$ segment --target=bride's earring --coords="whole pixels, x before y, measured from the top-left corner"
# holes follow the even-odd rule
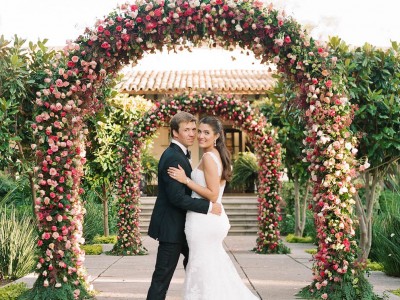
[[[218,140],[214,140],[214,147],[216,147],[216,141]]]

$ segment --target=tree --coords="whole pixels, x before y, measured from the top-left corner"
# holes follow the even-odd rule
[[[302,151],[304,135],[303,131],[305,126],[300,115],[302,113],[298,109],[296,101],[292,101],[297,97],[289,81],[283,80],[283,73],[278,78],[278,79],[273,89],[268,92],[268,98],[263,99],[261,103],[256,104],[264,115],[268,116],[274,126],[278,127],[278,140],[284,149],[282,161],[287,169],[288,178],[293,181],[294,187],[294,197],[295,203],[294,211],[295,223],[294,234],[297,236],[302,236],[305,228],[306,220],[307,201],[310,184],[307,169],[308,164],[303,161],[303,156]],[[304,190],[305,194],[301,198],[300,190]]]
[[[135,97],[131,97],[127,94],[118,94],[114,91],[107,96],[106,104],[102,113],[98,113],[89,120],[91,127],[95,129],[89,135],[91,153],[87,155],[88,161],[85,172],[85,179],[92,189],[99,191],[97,193],[103,205],[103,224],[105,237],[109,235],[108,214],[109,210],[108,206],[109,200],[115,191],[116,185],[120,171],[121,166],[120,162],[121,158],[120,150],[133,125],[133,123],[143,116],[146,111],[152,106],[151,102],[139,96]]]
[[[361,249],[360,259],[366,259],[370,251],[372,240],[372,220],[376,203],[379,196],[379,189],[390,167],[400,159],[400,65],[399,43],[393,42],[390,49],[379,49],[368,44],[352,50],[338,38],[331,38],[330,43],[332,48],[338,53],[346,58],[345,68],[347,75],[346,82],[351,100],[358,108],[355,112],[355,117],[350,129],[359,137],[358,157],[361,162],[359,184],[362,188],[363,194],[358,193],[355,198],[356,202],[356,210],[360,225],[360,240],[359,245]]]
[[[26,48],[26,41],[15,36],[13,43],[4,39],[4,36],[0,36],[0,54],[1,58],[0,63],[0,169],[5,170],[13,175],[26,176],[29,180],[32,193],[32,206],[35,207],[35,199],[36,191],[34,181],[34,169],[35,153],[31,147],[33,143],[33,139],[31,127],[33,118],[33,112],[35,108],[36,91],[42,89],[44,80],[50,71],[52,64],[56,58],[57,52],[45,46],[47,40],[39,41],[35,43],[30,42]]]

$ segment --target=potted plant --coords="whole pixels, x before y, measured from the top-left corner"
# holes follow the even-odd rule
[[[156,185],[152,184],[154,179],[157,178],[158,168],[158,161],[155,157],[151,155],[149,151],[144,151],[141,158],[142,171],[141,190],[144,195],[155,195],[156,189]]]
[[[237,159],[234,160],[233,167],[233,174],[232,179],[230,183],[231,188],[239,189],[245,192],[253,193],[256,191],[256,187],[258,175],[259,168],[257,164],[257,159],[254,153],[250,152],[239,152]]]

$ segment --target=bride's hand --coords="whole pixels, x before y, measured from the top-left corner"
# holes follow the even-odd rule
[[[173,167],[169,167],[167,171],[170,177],[176,180],[181,183],[186,184],[187,180],[187,177],[183,168],[179,165],[178,164],[178,168]]]

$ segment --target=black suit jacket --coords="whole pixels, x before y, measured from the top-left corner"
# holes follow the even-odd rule
[[[148,232],[149,236],[162,242],[181,243],[185,241],[184,229],[187,210],[207,214],[209,207],[209,201],[204,199],[192,198],[190,196],[192,191],[185,185],[171,178],[167,172],[168,168],[172,166],[177,168],[178,164],[184,169],[187,176],[190,177],[192,169],[188,160],[182,150],[177,144],[171,143],[169,147],[165,150],[160,159],[158,166],[158,194],[152,214]]]

